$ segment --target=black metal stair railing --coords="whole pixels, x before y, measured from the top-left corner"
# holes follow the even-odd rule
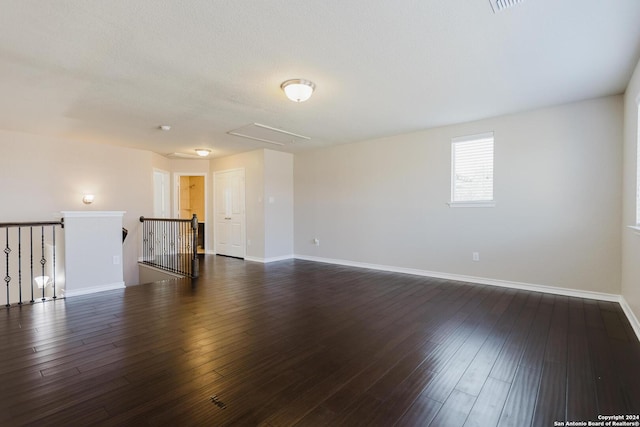
[[[22,305],[29,296],[29,302],[33,303],[38,299],[45,301],[49,299],[57,299],[60,290],[57,275],[58,266],[56,262],[56,256],[60,257],[59,250],[60,238],[56,241],[56,235],[62,232],[63,225],[62,221],[28,222],[0,223],[0,242],[3,241],[3,254],[0,258],[0,273],[4,273],[4,280],[6,289],[5,306],[10,308],[12,304]]]
[[[196,214],[190,219],[146,218],[141,215],[142,229],[142,263],[160,269],[196,279],[199,275],[199,262],[197,254],[198,228],[198,220]]]

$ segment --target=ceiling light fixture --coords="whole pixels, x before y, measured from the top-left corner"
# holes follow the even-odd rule
[[[204,157],[208,156],[211,152],[211,150],[209,149],[200,148],[195,150],[198,155],[199,156]]]
[[[281,88],[289,99],[295,102],[304,102],[310,98],[315,88],[315,84],[310,81],[302,79],[291,79],[286,81],[281,84]]]

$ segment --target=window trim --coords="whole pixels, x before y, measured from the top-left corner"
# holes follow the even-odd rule
[[[451,201],[446,204],[452,208],[478,208],[495,207],[496,205],[495,201],[459,201],[455,202]]]
[[[634,233],[640,235],[640,226],[627,226],[627,228],[631,229]]]
[[[493,160],[495,165],[495,131],[491,131],[481,133],[451,138],[450,142],[451,150],[451,165],[450,188],[450,199],[447,205],[451,208],[481,208],[496,207],[495,194],[493,194],[493,200],[480,200],[454,201],[455,183],[455,165],[454,144],[459,143],[487,139],[491,138],[493,142]],[[492,178],[492,194],[495,189],[495,169]]]
[[[640,92],[635,100],[636,102],[636,133],[635,137],[636,139],[635,143],[636,147],[636,193],[635,198],[636,200],[633,225],[628,227],[633,229],[636,233],[640,234]]]

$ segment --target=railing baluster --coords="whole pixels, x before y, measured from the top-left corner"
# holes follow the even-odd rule
[[[21,305],[23,304],[22,299],[22,269],[21,248],[21,228],[18,228],[18,274],[19,300],[18,304]]]
[[[53,260],[52,258],[53,264],[53,299],[57,299],[56,290],[56,238],[55,240],[56,234],[56,230],[54,225],[52,228],[52,246],[53,244],[52,252]]]
[[[9,275],[9,263],[10,259],[9,255],[11,251],[9,244],[9,232],[7,227],[5,235],[6,239],[6,246],[4,251],[6,256],[6,273],[5,277],[6,289],[6,302],[5,306],[10,308],[10,303],[9,286],[11,279]]]
[[[185,271],[189,272],[185,258],[185,243],[188,238],[188,236],[185,232],[186,228],[186,223],[180,223],[180,258],[181,268]]]
[[[146,223],[143,222],[143,261],[148,261],[149,257],[149,228]]]
[[[173,268],[175,272],[179,271],[177,265],[177,260],[176,235],[177,223],[173,223],[171,224],[170,243],[170,250],[173,256],[171,257]]]
[[[184,271],[182,263],[182,252],[181,243],[182,245],[181,232],[183,227],[183,223],[176,223],[175,226],[176,230],[175,237],[176,256],[175,259],[177,266],[177,271]]]
[[[31,279],[30,283],[31,293],[31,298],[30,302],[33,303],[35,302],[34,297],[34,291],[33,287],[34,279],[33,258],[33,227],[30,227],[30,267]]]
[[[192,251],[191,258],[191,271],[192,277],[196,278],[199,277],[199,262],[197,254],[198,230],[198,220],[196,215],[194,213],[191,223],[192,230],[193,236],[193,240],[191,250]]]
[[[41,271],[40,273],[41,275],[40,277],[42,282],[41,283],[44,283],[44,277],[45,273],[44,268],[44,241],[42,229],[41,228],[40,244],[41,254],[39,262]],[[42,299],[44,302],[44,286],[40,286],[42,285],[36,281],[37,286],[41,289],[42,289]]]
[[[175,272],[179,271],[177,265],[177,256],[176,251],[177,253],[176,244],[176,231],[177,225],[176,223],[172,223],[170,229],[171,227],[170,240],[170,253],[174,256],[171,256],[171,257],[173,268]]]
[[[62,225],[62,221],[45,221],[43,222],[11,222],[0,223],[0,230],[4,229],[5,244],[3,248],[5,265],[4,273],[5,291],[5,307],[11,307],[12,304],[23,305],[27,296],[27,290],[22,288],[29,277],[30,303],[35,303],[36,288],[42,288],[41,301],[47,301],[46,286],[53,285],[53,299],[58,298],[57,261],[58,250],[57,246],[56,225]],[[41,276],[37,277],[34,262],[34,257],[40,249]],[[51,259],[47,259],[47,247],[51,246],[52,252]],[[46,227],[51,227],[51,240],[46,242],[48,234]],[[40,236],[34,236],[34,227],[40,227]],[[52,264],[51,274],[47,276],[47,264]],[[22,272],[28,262],[29,273]],[[15,233],[10,231],[11,228],[18,228]],[[23,250],[24,244],[28,244],[28,249],[24,247],[24,255]]]
[[[143,263],[165,270],[194,278],[198,275],[197,265],[197,218],[194,214],[192,219],[168,219],[139,217],[142,224],[142,245]]]
[[[40,261],[40,265],[42,265],[42,301],[46,301],[47,299],[45,296],[45,292],[47,288],[47,284],[48,280],[45,280],[45,265],[47,265],[47,258],[45,258],[44,245],[44,227],[43,225],[40,231],[40,239],[42,243],[42,247],[41,248],[42,252],[40,252],[41,256]]]

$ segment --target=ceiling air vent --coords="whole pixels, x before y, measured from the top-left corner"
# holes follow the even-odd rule
[[[194,154],[189,154],[177,152],[173,152],[175,153],[170,153],[165,155],[165,157],[172,159],[202,159],[204,158]]]
[[[257,123],[252,123],[252,124],[227,132],[228,134],[276,145],[282,146],[299,142],[304,142],[310,140],[310,137],[301,135],[291,132]]]
[[[496,13],[503,10],[516,5],[520,3],[525,0],[489,0],[494,13]]]

